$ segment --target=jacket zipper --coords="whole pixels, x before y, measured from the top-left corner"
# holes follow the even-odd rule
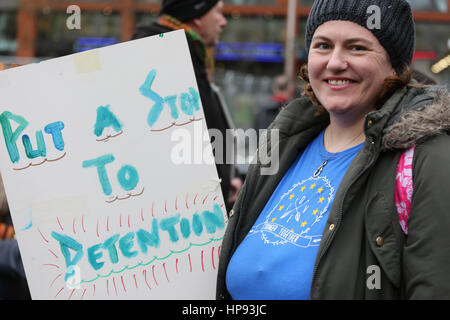
[[[312,297],[312,293],[317,276],[318,278],[317,271],[322,258],[332,242],[341,222],[343,213],[343,205],[349,189],[362,175],[374,162],[376,157],[372,157],[371,161],[368,164],[363,170],[361,170],[357,177],[349,184],[344,193],[340,207],[338,218],[336,222],[334,232],[330,237],[326,243],[322,251],[321,251],[313,270],[313,275],[311,284],[310,297]]]

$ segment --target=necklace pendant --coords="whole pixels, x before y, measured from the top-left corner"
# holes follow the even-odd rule
[[[323,169],[327,163],[327,160],[325,160],[318,169],[314,172],[313,177],[314,178],[315,178],[319,177],[323,170]]]

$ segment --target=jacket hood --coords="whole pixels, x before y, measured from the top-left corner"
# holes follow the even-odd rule
[[[399,149],[406,149],[426,139],[446,132],[450,132],[450,95],[446,88],[437,86],[425,88],[413,88],[408,91],[400,102],[391,116],[383,132],[383,148],[388,150]]]
[[[370,118],[377,121],[382,119],[379,133],[382,138],[382,150],[406,149],[428,138],[450,131],[450,95],[446,88],[438,86],[432,86],[425,88],[403,88],[395,93],[380,110],[367,114]],[[317,109],[306,96],[295,100],[283,109],[269,128],[274,129],[280,129],[280,137],[292,136],[305,130],[312,131],[315,135],[329,124],[329,114],[316,115]]]

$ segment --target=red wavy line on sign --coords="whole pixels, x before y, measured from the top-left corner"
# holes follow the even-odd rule
[[[201,254],[201,258],[202,272],[205,272],[204,265],[204,252],[202,249]]]
[[[70,294],[68,298],[68,300],[71,300],[71,298],[73,294],[75,291],[75,289],[73,289]]]
[[[192,266],[190,254],[188,254],[189,263],[190,267],[190,272],[192,272]]]
[[[118,295],[117,291],[116,282],[115,284],[115,279],[113,276],[113,283],[115,291],[116,297]]]
[[[138,285],[137,281],[136,276],[134,273],[133,276],[135,283],[136,289],[138,289]]]
[[[44,236],[38,227],[38,232],[39,232],[43,240],[47,243],[49,243],[49,242]]]
[[[54,278],[49,287],[50,289],[52,287],[54,283],[58,278],[62,276],[62,273],[59,274]]]
[[[84,300],[83,299],[85,292],[86,294],[87,288],[85,288],[81,296],[80,300]]]
[[[157,286],[158,286],[158,284],[157,280],[155,276],[155,265],[152,265],[152,272],[153,278]]]
[[[58,224],[61,229],[61,231],[64,231],[63,227],[58,217],[56,217]]]
[[[121,277],[121,281],[123,288],[126,294],[127,291],[124,283],[123,274]]]
[[[167,281],[170,282],[170,280],[169,280],[166,268],[166,263],[163,263],[163,267]]]
[[[84,224],[84,214],[82,217],[82,226],[83,232],[87,232],[86,231]]]
[[[64,287],[62,287],[54,297],[55,300],[56,298],[64,289]]]
[[[54,256],[56,257],[54,258],[58,258],[58,256],[50,249],[48,249],[49,252]]]

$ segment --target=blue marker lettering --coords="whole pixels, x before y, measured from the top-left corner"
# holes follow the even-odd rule
[[[113,155],[112,154],[108,154],[108,155],[101,156],[95,159],[83,161],[82,166],[83,168],[96,167],[97,169],[98,177],[103,191],[105,195],[110,195],[112,192],[112,188],[105,169],[105,165],[114,161],[115,159]]]
[[[158,94],[151,89],[151,88],[156,76],[156,70],[152,69],[147,76],[145,82],[141,85],[140,90],[141,94],[153,101],[155,103],[152,107],[150,111],[148,116],[147,121],[150,127],[157,121],[163,109],[164,103],[164,99]]]
[[[83,255],[83,246],[78,242],[74,239],[66,235],[62,235],[56,232],[51,232],[51,236],[59,242],[60,244],[61,251],[65,259],[66,267],[69,267],[75,265],[82,259]],[[66,282],[69,277],[73,276],[74,271],[73,268],[71,273],[66,273],[65,278]],[[75,251],[76,253],[72,260],[71,256],[70,249]]]
[[[192,99],[192,103],[193,101],[194,108],[196,111],[200,110],[200,103],[199,105],[200,100],[200,96],[198,92],[198,91],[191,87],[188,88],[190,95],[191,93]]]
[[[121,186],[124,190],[129,191],[135,188],[139,180],[138,172],[137,171],[133,166],[129,165],[125,165],[118,171],[117,176],[118,180]]]
[[[220,229],[220,230],[224,228],[225,227],[225,223],[223,215],[219,205],[215,204],[214,204],[213,208],[213,212],[209,211],[203,211],[202,215],[207,232],[211,234],[216,232],[216,228]]]
[[[115,244],[118,240],[119,238],[119,234],[116,234],[109,238],[103,243],[102,248],[108,250],[110,259],[113,264],[116,264],[118,261],[117,248],[116,250]]]
[[[22,116],[15,115],[8,111],[4,111],[0,116],[0,121],[6,146],[11,160],[14,163],[18,162],[20,158],[16,142],[20,135],[29,124]],[[11,126],[10,120],[16,121],[19,125],[13,133]]]
[[[189,94],[187,93],[182,93],[180,97],[180,101],[181,109],[186,115],[193,115],[194,107],[193,102]]]
[[[160,243],[160,239],[158,229],[158,223],[157,219],[153,219],[152,224],[152,231],[151,233],[145,230],[141,229],[138,230],[136,234],[137,234],[137,241],[139,246],[141,250],[144,254],[147,254],[148,250],[147,246],[151,246],[157,248],[159,247]]]
[[[197,236],[199,236],[201,235],[203,231],[203,226],[200,217],[196,212],[193,216],[192,223],[192,229]]]
[[[164,98],[164,101],[168,104],[170,108],[171,116],[174,119],[178,119],[179,113],[178,115],[178,110],[176,105],[176,101],[177,95],[172,95]]]
[[[87,250],[88,256],[88,260],[92,267],[96,270],[98,270],[102,268],[104,264],[104,262],[99,262],[97,261],[103,257],[103,253],[102,252],[98,252],[102,247],[102,245],[101,244],[97,244],[92,246]]]
[[[160,222],[160,228],[163,230],[168,231],[170,238],[171,242],[177,242],[179,239],[178,233],[175,229],[175,225],[179,222],[180,218],[180,214],[177,214],[176,216],[168,218],[162,219]]]
[[[52,123],[45,126],[44,131],[47,133],[52,135],[53,142],[56,149],[63,152],[65,144],[62,135],[62,130],[65,127],[63,122],[59,121]]]
[[[114,114],[109,110],[110,106],[111,105],[107,105],[105,106],[101,106],[97,108],[97,115],[96,122],[94,128],[94,134],[98,137],[102,135],[104,128],[109,127],[113,127],[113,129],[117,132],[118,132],[122,129],[123,125],[122,124]]]
[[[46,155],[46,149],[45,142],[43,136],[43,134],[41,130],[37,131],[36,130],[36,135],[37,149],[33,150],[30,139],[28,135],[24,135],[22,136],[22,140],[25,150],[26,155],[29,159],[33,159],[39,157],[45,157]]]
[[[187,239],[190,235],[191,233],[189,220],[185,218],[182,218],[180,222],[180,227],[181,233],[183,237],[183,238]]]
[[[139,253],[136,251],[130,251],[133,246],[133,240],[135,236],[133,232],[129,232],[121,238],[120,237],[119,243],[119,247],[122,253],[126,258],[130,258],[134,257]]]

